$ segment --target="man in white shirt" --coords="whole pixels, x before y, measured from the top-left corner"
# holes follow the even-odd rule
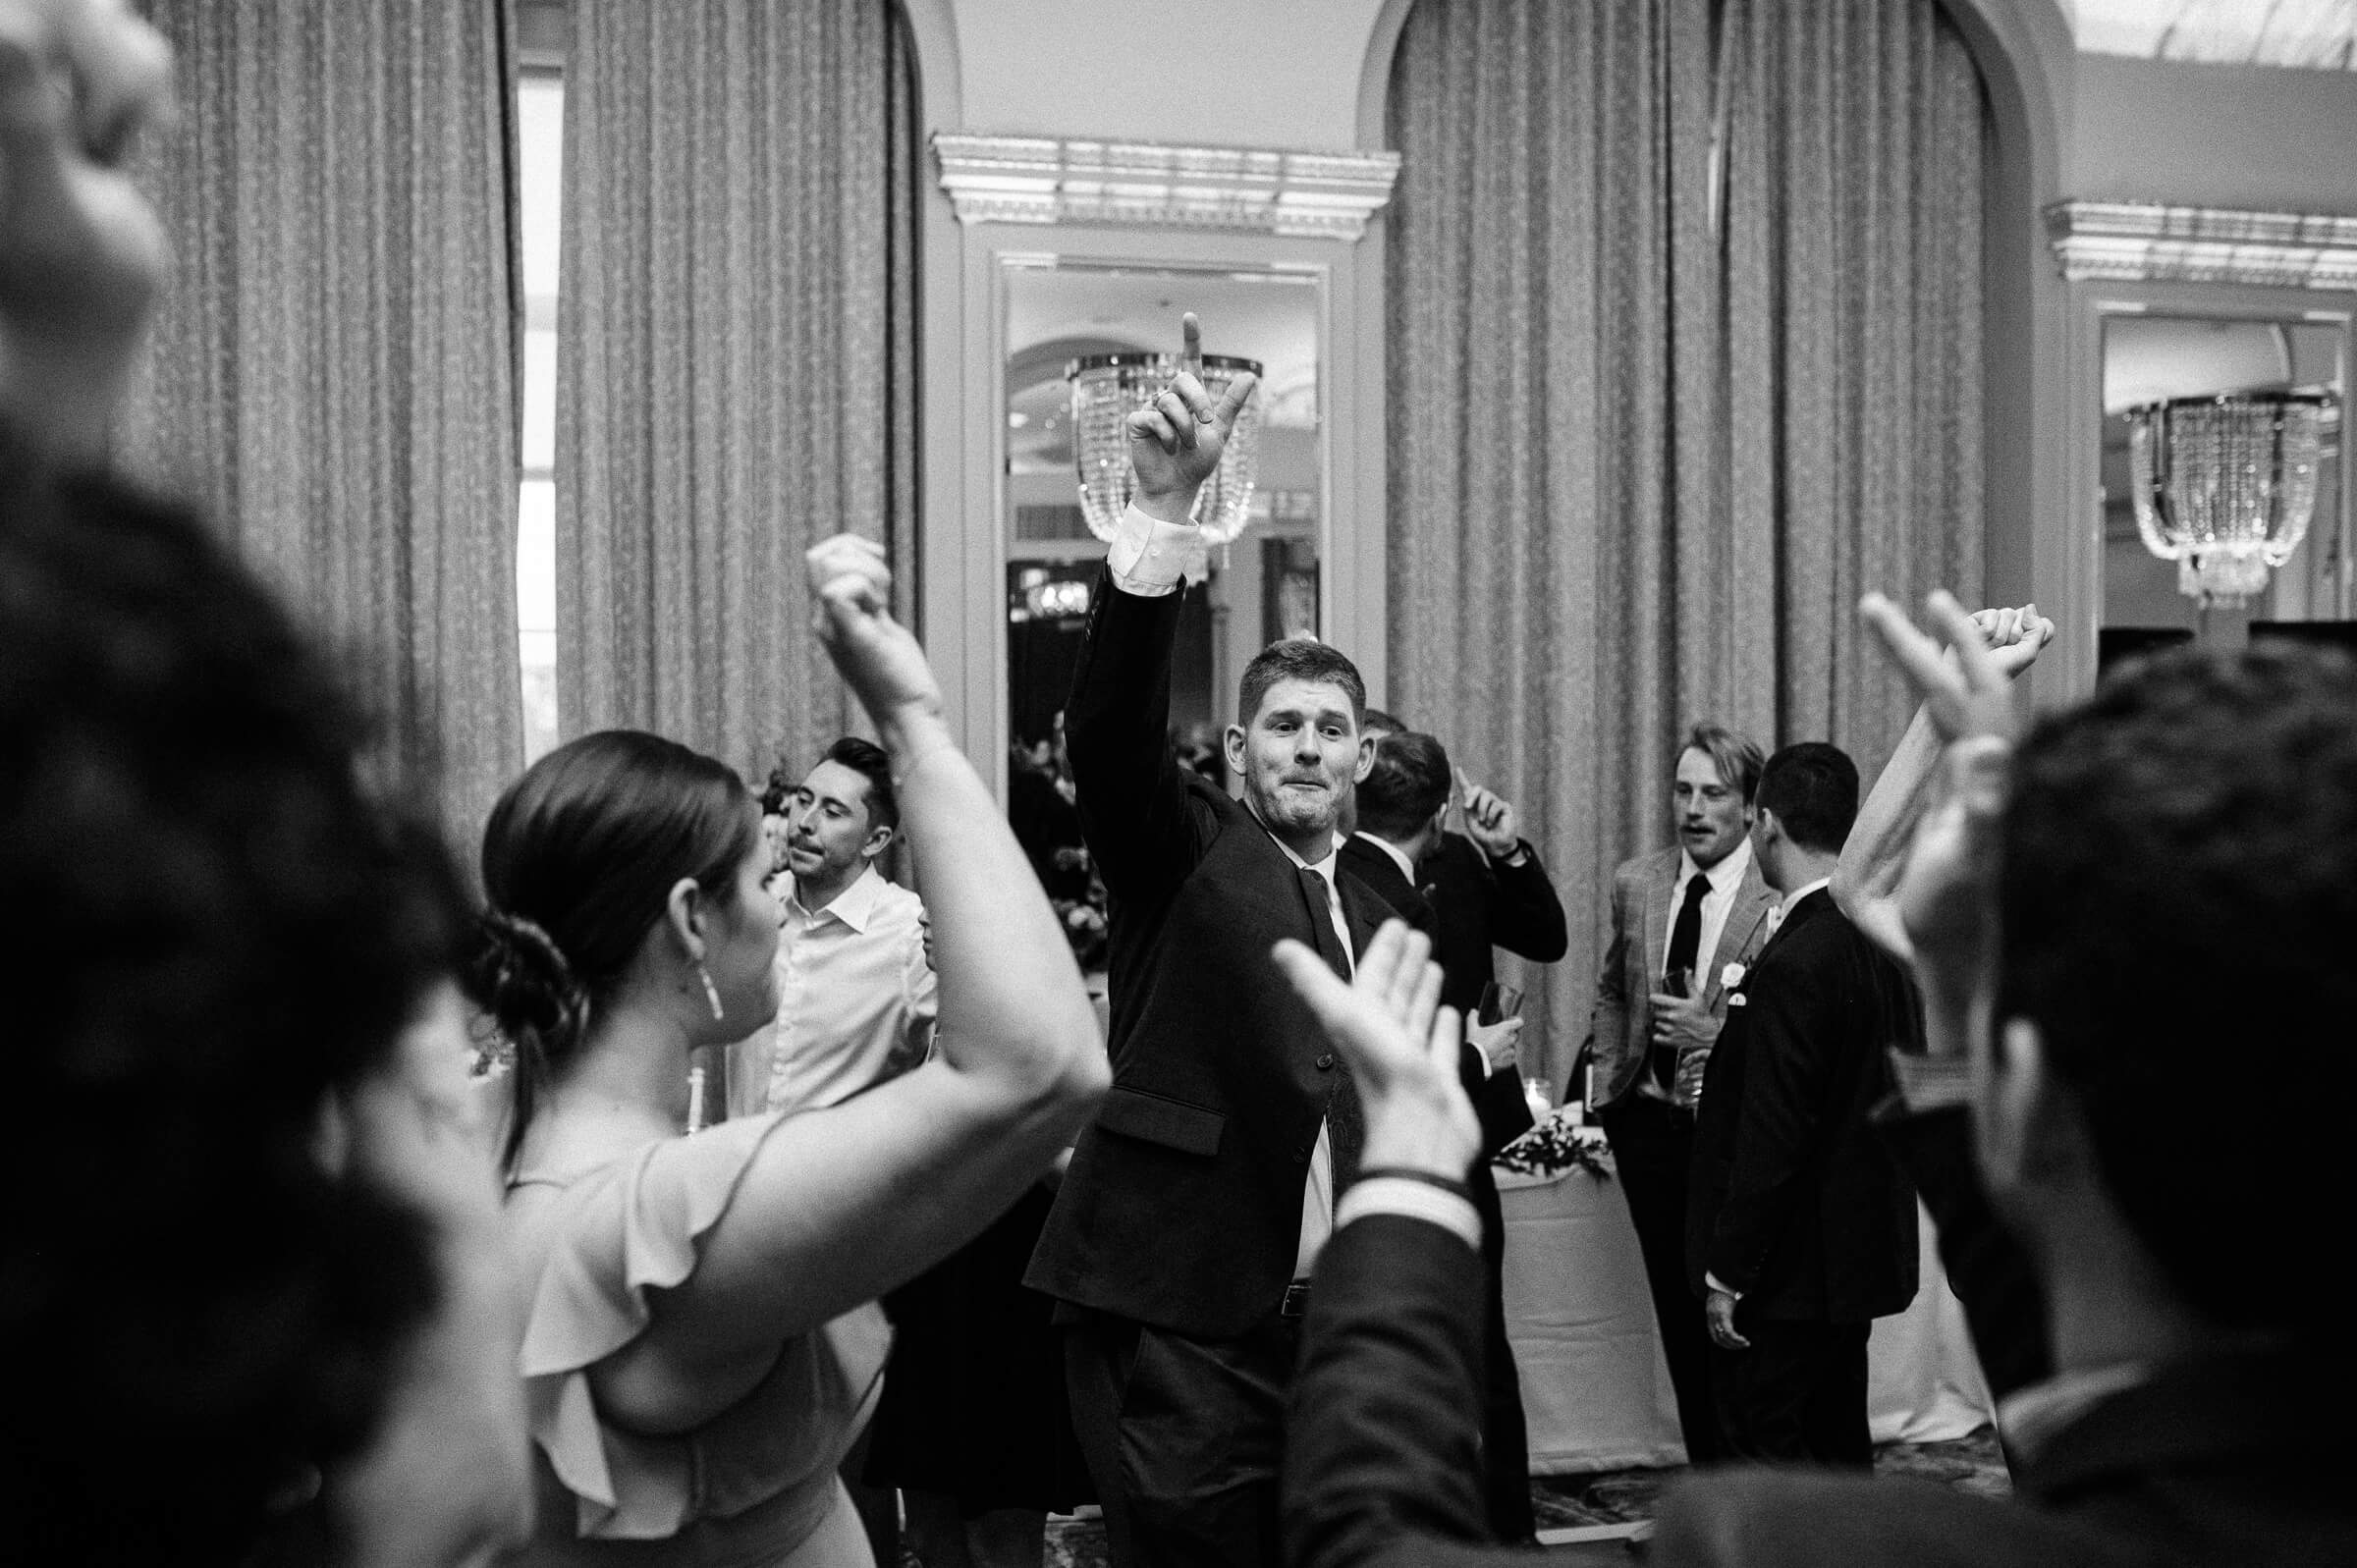
[[[781,1000],[776,1020],[729,1051],[729,1110],[732,1115],[822,1108],[840,1103],[922,1062],[930,1049],[937,1011],[935,979],[924,950],[924,905],[915,893],[885,879],[874,865],[897,834],[897,807],[885,753],[871,742],[848,735],[830,746],[821,762],[775,805],[784,864],[771,885],[781,906],[783,932],[776,961]]]
[[[1591,1021],[1592,1103],[1615,1155],[1617,1172],[1640,1244],[1690,1461],[1720,1458],[1718,1422],[1709,1388],[1710,1347],[1701,1308],[1685,1277],[1685,1236],[1697,1096],[1705,1065],[1726,1018],[1726,995],[1767,939],[1768,916],[1778,902],[1755,862],[1749,839],[1763,754],[1752,741],[1713,723],[1692,729],[1676,759],[1672,789],[1675,845],[1629,859],[1614,875],[1612,939],[1602,965]]]

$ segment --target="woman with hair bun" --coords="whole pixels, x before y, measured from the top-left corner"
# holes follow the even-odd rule
[[[1091,1114],[1109,1075],[1093,1012],[1049,905],[989,793],[948,736],[939,688],[913,637],[889,617],[881,550],[844,535],[809,552],[819,635],[875,725],[891,760],[932,922],[943,1007],[936,1059],[838,1108],[730,1121],[684,1138],[690,1051],[739,1040],[772,1017],[778,923],[755,804],[731,769],[673,742],[629,730],[587,735],[544,757],[504,794],[487,826],[481,865],[488,905],[469,990],[517,1048],[506,1147],[508,1234],[526,1313],[521,1359],[535,1443],[539,1518],[527,1563],[734,1563],[850,1568],[871,1558],[835,1468],[872,1405],[888,1335],[873,1300],[951,1252],[1022,1193]]]

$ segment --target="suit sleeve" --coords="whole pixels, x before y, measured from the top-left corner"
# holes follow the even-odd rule
[[[1460,1048],[1460,1082],[1474,1108],[1482,1132],[1482,1159],[1491,1159],[1535,1124],[1519,1076],[1511,1070],[1491,1071],[1484,1054],[1469,1044]]]
[[[1561,960],[1569,949],[1565,914],[1550,878],[1534,850],[1519,867],[1490,862],[1490,935],[1495,945],[1535,962],[1551,963]]]
[[[1704,1265],[1707,1271],[1738,1292],[1750,1290],[1790,1215],[1800,1172],[1818,1145],[1826,1112],[1828,1085],[1843,1022],[1814,965],[1796,961],[1783,963],[1747,989],[1748,1036],[1727,1187],[1714,1223]]]
[[[2044,1295],[2025,1250],[2001,1223],[1973,1162],[1969,1115],[1961,1105],[1911,1113],[1891,1101],[1874,1115],[1875,1126],[1931,1213],[1947,1280],[1962,1306],[1991,1393],[1999,1400],[2052,1374]]]
[[[1479,1277],[1479,1255],[1445,1227],[1402,1216],[1373,1215],[1341,1226],[1321,1257],[1304,1332],[1302,1358],[1290,1396],[1283,1505],[1286,1561],[1292,1568],[1508,1565],[1526,1560],[1508,1548],[1483,1544],[1487,1515],[1482,1483],[1483,1294],[1466,1283]]]
[[[1125,593],[1116,586],[1109,570],[1101,570],[1067,707],[1067,740],[1083,838],[1110,894],[1143,900],[1184,878],[1199,852],[1182,779],[1168,740],[1173,651],[1181,592],[1151,598]]]
[[[1626,1038],[1629,1000],[1625,994],[1623,978],[1629,934],[1631,893],[1617,876],[1614,886],[1611,912],[1611,936],[1602,960],[1592,1005],[1588,1047],[1592,1054],[1620,1051]]]

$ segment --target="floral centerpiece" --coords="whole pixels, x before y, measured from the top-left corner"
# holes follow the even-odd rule
[[[1599,1181],[1613,1179],[1612,1154],[1601,1129],[1573,1122],[1564,1107],[1556,1108],[1494,1157],[1494,1165],[1515,1173],[1553,1177],[1577,1167]]]

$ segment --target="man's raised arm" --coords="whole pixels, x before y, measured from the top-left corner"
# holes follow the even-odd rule
[[[1133,491],[1100,577],[1066,712],[1067,738],[1083,834],[1110,892],[1134,896],[1159,876],[1183,873],[1186,848],[1185,792],[1168,742],[1172,663],[1181,573],[1200,532],[1190,518],[1197,491],[1216,469],[1237,415],[1254,389],[1253,377],[1241,374],[1214,401],[1199,382],[1200,339],[1196,317],[1184,315],[1181,372],[1146,406],[1126,416]]]

